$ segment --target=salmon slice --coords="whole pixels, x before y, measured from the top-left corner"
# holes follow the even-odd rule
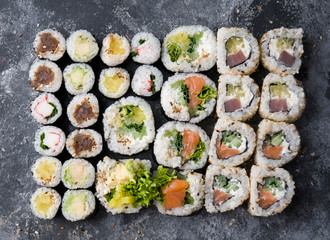
[[[219,205],[231,198],[233,196],[230,194],[228,194],[217,189],[214,192],[214,203],[215,205]]]
[[[184,201],[186,194],[186,190],[189,186],[186,180],[173,179],[169,184],[168,186],[163,188],[162,191],[164,195],[164,206],[165,210],[167,210],[172,209],[177,207],[181,207],[184,205]]]
[[[189,159],[195,148],[198,144],[200,140],[200,138],[199,134],[193,131],[189,130],[184,130],[183,133],[183,149],[181,153],[181,154],[185,159]]]
[[[205,80],[201,77],[192,76],[185,79],[184,82],[187,86],[189,90],[189,94],[190,102],[188,106],[192,108],[195,108],[202,102],[197,96],[201,91],[205,83]]]
[[[228,148],[224,143],[223,145],[220,139],[218,139],[216,143],[216,151],[218,158],[223,159],[225,158],[229,158],[236,155],[240,154],[240,151],[236,149],[230,148]]]
[[[263,152],[264,156],[270,159],[276,160],[281,159],[281,153],[283,149],[283,147],[281,146],[277,146],[275,145],[273,146],[268,143],[265,144],[263,148]]]
[[[277,202],[277,198],[274,196],[273,195],[271,191],[267,191],[265,190],[260,186],[258,186],[259,196],[259,201],[258,203],[260,207],[264,209],[268,209],[271,206],[276,202]]]

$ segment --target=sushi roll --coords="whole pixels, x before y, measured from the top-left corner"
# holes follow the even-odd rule
[[[95,38],[93,37],[91,33],[85,30],[78,30],[74,32],[73,32],[66,41],[68,54],[73,61],[76,62],[88,62],[90,61],[98,54],[99,48]]]
[[[255,149],[256,143],[256,135],[252,127],[247,124],[238,121],[234,121],[227,119],[219,119],[216,124],[212,136],[210,145],[209,156],[209,161],[213,164],[222,166],[229,167],[237,166],[248,160],[252,155]]]
[[[278,121],[292,122],[297,120],[301,115],[305,108],[306,102],[304,90],[302,86],[301,82],[297,81],[292,75],[289,75],[282,77],[278,75],[270,73],[264,79],[263,83],[259,113],[263,118],[267,118],[271,120]]]
[[[217,114],[219,118],[228,118],[234,120],[246,121],[254,116],[258,109],[259,104],[260,100],[260,94],[258,85],[254,81],[253,79],[248,76],[236,75],[221,75],[219,79],[218,92],[217,110]]]
[[[197,123],[204,119],[211,114],[216,103],[217,90],[214,82],[206,76],[202,74],[184,74],[180,73],[168,78],[168,79],[163,85],[161,93],[161,105],[166,115],[170,118],[181,121],[188,121],[192,123]]]
[[[156,137],[154,144],[154,154],[156,158],[158,164],[173,168],[177,168],[188,170],[200,169],[206,164],[208,156],[208,152],[209,148],[210,140],[205,131],[196,125],[188,123],[174,122],[168,122],[158,129]]]
[[[123,98],[108,107],[103,115],[104,137],[107,142],[108,147],[111,151],[125,155],[130,155],[138,153],[148,148],[149,144],[154,140],[155,134],[154,117],[150,105],[144,100],[140,98],[130,96],[132,97]]]
[[[205,182],[205,205],[207,212],[213,213],[220,212],[225,212],[234,209],[242,204],[249,196],[249,192],[250,186],[249,179],[245,170],[241,168],[237,167],[224,167],[213,165],[207,167]]]
[[[38,122],[42,124],[51,124],[53,123],[61,116],[62,112],[62,107],[59,101],[53,94],[49,93],[44,93],[40,95],[31,103],[31,114],[34,119]]]
[[[81,130],[76,130],[69,134],[66,141],[66,147],[68,152],[75,158],[88,158],[97,156],[102,150],[103,143],[102,141],[102,137],[99,133],[94,130],[90,129],[79,129]]]
[[[250,182],[251,186],[250,191],[250,198],[248,210],[251,215],[257,216],[261,216],[265,217],[270,216],[282,212],[290,203],[294,194],[295,185],[289,172],[284,169],[280,168],[276,168],[271,170],[267,168],[260,166],[252,166],[250,176]]]
[[[206,71],[212,68],[216,61],[216,38],[213,32],[208,28],[204,26],[198,25],[194,25],[190,26],[183,26],[176,28],[166,35],[163,42],[162,51],[162,55],[161,59],[164,65],[169,71],[178,72],[195,72]]]
[[[141,32],[136,34],[133,38],[131,42],[131,46],[132,50],[131,55],[134,61],[143,64],[152,64],[154,63],[160,58],[161,46],[159,39],[154,36],[154,34],[146,32]]]
[[[243,75],[248,75],[254,72],[257,68],[259,64],[260,51],[257,39],[247,30],[242,28],[222,28],[218,30],[217,39],[217,69],[220,74]]]
[[[61,173],[61,179],[65,187],[69,189],[88,188],[92,186],[94,182],[95,178],[95,169],[91,163],[83,159],[71,159],[64,162]]]
[[[109,98],[119,98],[123,96],[127,91],[130,85],[130,76],[128,72],[125,69],[121,68],[109,68],[102,70],[102,71],[100,75],[99,84],[99,91],[105,96]]]
[[[29,81],[31,86],[34,90],[46,92],[54,92],[58,91],[62,83],[62,72],[58,65],[50,61],[46,60],[36,60],[32,65],[29,72]]]
[[[33,176],[33,178],[37,184],[42,186],[49,187],[54,187],[58,185],[60,183],[61,179],[61,172],[62,164],[57,158],[44,156],[36,160],[31,169]]]
[[[33,214],[37,217],[43,219],[50,219],[54,218],[58,210],[61,203],[61,197],[57,192],[56,190],[50,188],[42,187],[36,190],[32,195],[30,199],[31,209]]]
[[[71,101],[68,106],[67,111],[67,115],[72,125],[76,127],[83,128],[88,127],[92,125],[97,121],[99,113],[99,106],[98,101],[94,94],[88,93],[90,94],[83,94],[75,96]]]
[[[113,214],[125,213],[126,214],[137,213],[144,205],[140,198],[134,195],[147,191],[149,185],[145,185],[144,183],[151,182],[149,179],[150,175],[151,162],[149,160],[129,159],[118,161],[105,156],[97,165],[96,192],[95,194],[107,211]],[[143,185],[144,191],[138,188]],[[146,193],[150,195],[150,192]]]
[[[49,29],[45,29],[37,34],[33,43],[33,46],[36,54],[39,58],[43,58],[47,59],[51,61],[56,61],[61,58],[64,54],[66,49],[66,46],[65,39],[61,33],[55,30]]]
[[[103,45],[100,54],[100,56],[103,62],[110,67],[119,65],[125,61],[129,55],[130,51],[130,45],[128,40],[123,36],[117,35],[119,34],[115,34],[109,33],[103,40]]]
[[[156,207],[161,214],[171,215],[178,216],[186,216],[191,214],[199,210],[203,207],[204,193],[204,180],[202,174],[191,171],[174,172],[170,173],[168,169],[160,166],[156,175],[154,178],[154,181],[158,186],[161,193],[159,198],[155,202]]]
[[[140,96],[144,96],[147,97],[151,96],[157,92],[159,92],[163,84],[163,77],[162,73],[158,68],[148,65],[142,65],[136,69],[135,73],[132,80],[132,88],[133,92]]]
[[[62,213],[64,217],[68,220],[73,222],[76,221],[83,220],[85,219],[93,213],[95,209],[95,198],[92,192],[87,190],[67,190],[64,195],[62,201]]]
[[[270,168],[279,167],[289,162],[297,156],[300,146],[300,137],[295,125],[282,122],[275,122],[265,119],[259,123],[257,134],[257,146],[255,156],[255,162],[257,165],[266,166]]]
[[[293,74],[298,73],[301,65],[301,58],[303,53],[304,53],[302,40],[303,34],[303,30],[300,28],[294,29],[290,29],[281,27],[281,28],[276,29],[266,32],[263,36],[260,41],[261,55],[261,62],[266,69],[271,72],[282,75]]]
[[[42,155],[51,156],[56,156],[60,154],[63,151],[66,139],[64,132],[59,128],[54,126],[45,126],[38,129],[35,135],[35,139],[34,144],[35,150]]]
[[[66,67],[63,72],[63,76],[66,90],[71,94],[74,95],[83,94],[89,92],[92,88],[94,84],[95,80],[95,75],[92,68],[87,64],[81,63],[77,63],[79,64],[71,64]]]

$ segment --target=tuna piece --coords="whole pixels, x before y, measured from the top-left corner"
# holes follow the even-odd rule
[[[280,55],[278,59],[281,62],[286,66],[288,67],[292,67],[293,64],[295,60],[295,57],[286,51],[284,49]]]
[[[229,55],[227,57],[226,63],[229,67],[233,67],[238,65],[242,63],[247,60],[247,58],[244,54],[242,50],[238,51],[237,53]]]
[[[283,98],[279,99],[271,99],[269,102],[269,106],[270,112],[289,111],[287,110],[289,110],[287,102],[287,99],[286,98]]]
[[[237,110],[242,109],[242,107],[240,99],[234,98],[224,102],[225,112],[233,112]]]

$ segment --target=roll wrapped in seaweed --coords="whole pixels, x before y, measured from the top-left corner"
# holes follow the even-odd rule
[[[39,218],[44,219],[50,219],[54,218],[58,210],[61,203],[61,197],[57,192],[56,190],[50,188],[42,187],[36,190],[32,195],[30,199],[31,209],[33,214]]]
[[[49,93],[44,93],[40,95],[31,103],[31,114],[34,119],[38,122],[42,124],[51,124],[53,123],[61,116],[62,112],[62,107],[60,102],[59,101],[53,94]]]
[[[129,55],[130,51],[130,45],[128,40],[123,36],[121,36],[117,34],[109,33],[103,40],[103,45],[100,54],[100,56],[102,60],[106,65],[111,66],[116,66],[122,63],[126,60]]]
[[[45,126],[38,129],[35,135],[35,139],[34,144],[35,150],[42,155],[51,156],[56,156],[60,154],[63,150],[65,145],[66,138],[64,133],[60,128],[52,126]]]
[[[61,179],[61,170],[62,166],[61,161],[60,162],[57,158],[44,156],[39,158],[38,158],[31,168],[31,171],[33,175],[33,178],[37,184],[42,186],[49,187],[54,187],[58,185],[60,183]]]
[[[105,96],[109,98],[119,98],[123,96],[127,91],[130,85],[130,76],[128,72],[125,69],[121,68],[110,68],[102,70],[102,71],[100,75],[99,84],[99,89],[101,93]]]
[[[146,32],[141,32],[136,34],[133,38],[131,42],[132,51],[131,54],[134,61],[143,64],[152,64],[154,63],[160,58],[161,46],[159,39],[154,36],[154,34]]]

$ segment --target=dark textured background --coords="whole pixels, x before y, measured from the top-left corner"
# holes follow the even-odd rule
[[[195,1],[132,1],[126,0],[116,1],[84,0],[74,3],[67,1],[9,1],[0,0],[0,157],[0,239],[86,239],[90,238],[111,239],[237,239],[329,239],[329,158],[330,74],[329,13],[330,5],[328,0],[290,1],[232,0],[216,1],[203,0]],[[291,204],[280,214],[266,218],[253,217],[248,214],[246,203],[234,210],[226,213],[208,214],[204,209],[190,216],[184,217],[172,217],[159,214],[155,207],[141,210],[137,215],[112,215],[107,213],[103,207],[98,206],[95,215],[87,220],[73,223],[66,221],[60,212],[53,220],[41,220],[33,216],[29,208],[29,199],[32,192],[38,187],[32,179],[29,169],[38,156],[34,150],[32,143],[38,125],[31,117],[29,111],[29,103],[39,94],[28,85],[28,70],[35,58],[32,48],[32,43],[36,33],[46,28],[56,28],[67,38],[71,32],[83,28],[94,34],[99,44],[107,33],[114,32],[124,35],[130,39],[139,31],[144,30],[152,32],[161,40],[174,26],[200,24],[208,26],[215,32],[220,27],[246,27],[259,39],[265,31],[278,27],[301,27],[305,30],[303,63],[300,73],[296,77],[303,82],[308,102],[307,108],[302,116],[296,123],[301,135],[303,152],[294,160],[284,167],[291,172],[296,183],[296,193]],[[147,100],[153,106],[157,129],[168,120],[160,108],[159,94]],[[61,127],[67,134],[74,129],[64,113],[55,125]],[[101,112],[114,101],[103,97],[99,92],[96,84],[92,91],[99,98]],[[216,118],[214,114],[199,124],[211,135]],[[65,90],[63,86],[56,94],[65,108],[72,97]],[[97,78],[101,70],[106,67],[97,56],[91,63]],[[118,159],[125,157],[110,152],[105,146],[100,156],[90,161],[95,165],[105,154]],[[122,66],[127,69],[132,76],[138,65],[129,58]],[[259,67],[258,71],[252,76],[260,86],[266,72]],[[151,150],[133,156],[152,160],[155,169],[155,159]],[[58,63],[62,70],[71,61],[66,54]],[[217,82],[218,74],[215,67],[207,75]],[[162,70],[166,79],[170,74],[158,61],[156,65]],[[93,128],[102,133],[101,117]],[[257,115],[249,123],[255,128],[260,119]],[[70,157],[65,150],[59,157],[63,162]],[[64,188],[61,183],[56,189],[63,196]],[[133,95],[130,91],[126,95]]]

